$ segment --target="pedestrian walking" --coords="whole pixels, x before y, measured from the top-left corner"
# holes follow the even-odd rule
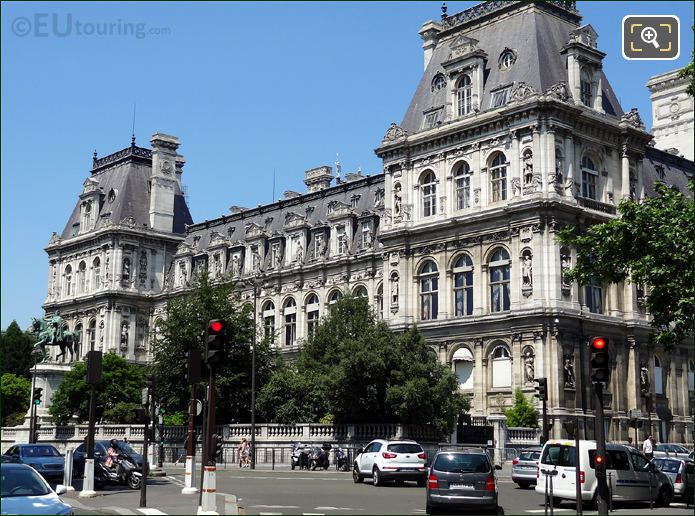
[[[246,438],[242,438],[240,443],[237,448],[238,455],[239,459],[239,468],[245,467],[246,460],[248,456],[248,443]]]
[[[643,443],[643,453],[646,458],[651,461],[654,457],[653,450],[653,446],[654,442],[652,434],[650,433]]]

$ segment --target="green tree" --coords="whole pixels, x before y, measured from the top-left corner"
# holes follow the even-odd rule
[[[33,366],[33,357],[31,353],[35,342],[35,338],[31,333],[22,331],[16,321],[12,321],[6,330],[0,336],[0,356],[2,356],[2,373],[9,373],[29,378],[31,375],[31,369]]]
[[[142,406],[142,403],[130,402],[124,402],[122,401],[117,403],[112,407],[104,410],[103,417],[104,422],[116,424],[134,424],[139,423],[137,416],[136,410]]]
[[[2,426],[14,426],[21,423],[29,407],[31,390],[31,381],[25,377],[10,373],[4,373],[0,379],[1,404]]]
[[[514,402],[513,406],[505,411],[505,416],[508,418],[506,423],[508,427],[514,427],[537,428],[538,424],[539,413],[520,389],[515,389]]]
[[[257,409],[267,422],[288,424],[318,421],[329,415],[329,405],[318,376],[309,371],[301,373],[297,370],[296,365],[280,365],[260,392],[257,401]]]
[[[187,352],[192,349],[204,350],[204,334],[209,319],[224,319],[227,324],[228,346],[225,351],[227,358],[220,366],[216,376],[217,396],[217,422],[250,422],[251,380],[251,343],[253,336],[253,312],[250,306],[242,306],[238,296],[234,293],[232,284],[213,284],[205,272],[192,290],[180,297],[169,301],[166,310],[166,318],[156,329],[156,337],[154,347],[154,369],[157,379],[156,396],[172,411],[187,411],[190,395],[189,387],[186,380]],[[274,369],[275,355],[266,339],[259,339],[256,351],[256,372],[257,390],[265,383]]]
[[[110,421],[114,422],[113,417],[123,413],[123,405],[116,409],[119,404],[130,404],[133,409],[141,403],[141,392],[144,385],[144,377],[142,368],[137,365],[128,363],[125,359],[113,353],[108,353],[103,356],[102,365],[102,382],[97,388],[96,414],[97,420],[106,419],[108,413]],[[80,422],[88,421],[90,389],[86,382],[86,366],[84,362],[78,362],[65,376],[63,381],[53,397],[49,412],[54,421],[58,424],[66,424],[74,414]],[[117,421],[121,423],[127,423],[131,421]]]
[[[577,251],[577,262],[575,268],[568,273],[568,278],[576,280],[581,284],[587,284],[593,277],[605,283],[615,283],[627,280],[648,286],[645,305],[652,317],[653,337],[656,344],[669,348],[692,334],[695,309],[695,218],[692,199],[662,183],[657,181],[655,187],[657,195],[638,202],[627,200],[622,201],[618,208],[620,216],[607,222],[594,225],[579,235],[573,228],[566,228],[558,234],[560,242],[574,246]],[[690,189],[695,188],[695,184],[691,179]]]
[[[680,72],[679,77],[690,78],[690,82],[691,81],[686,90],[689,95],[695,97],[695,50],[693,50],[692,55],[691,62],[683,68]],[[692,29],[695,31],[695,25]]]

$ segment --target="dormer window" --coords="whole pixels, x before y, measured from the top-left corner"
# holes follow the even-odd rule
[[[586,67],[581,69],[580,80],[580,93],[581,101],[585,106],[591,107],[593,99],[592,90],[592,79],[590,74]]]
[[[441,115],[442,109],[438,109],[425,114],[424,125],[423,129],[429,129],[433,128],[437,126],[441,123]]]
[[[494,109],[500,107],[504,105],[508,102],[509,96],[510,90],[511,92],[511,87],[507,87],[493,92],[492,94],[490,107]]]
[[[470,75],[464,75],[458,82],[456,92],[457,116],[463,116],[469,114],[472,110],[472,81]]]
[[[446,80],[443,74],[439,73],[434,77],[434,78],[432,82],[432,91],[439,91],[445,88],[446,86]]]
[[[506,48],[501,54],[498,62],[500,70],[507,70],[515,63],[516,59],[516,54],[513,50]]]

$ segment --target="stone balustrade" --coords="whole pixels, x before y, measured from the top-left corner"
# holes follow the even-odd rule
[[[539,445],[542,432],[541,428],[531,428],[509,427],[507,429],[507,437],[506,441],[509,446],[517,445]]]

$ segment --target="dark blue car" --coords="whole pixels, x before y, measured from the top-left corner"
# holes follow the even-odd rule
[[[84,476],[84,467],[86,456],[86,447],[84,443],[75,448],[73,459],[73,476],[78,478]],[[107,451],[110,445],[110,440],[99,440],[94,443],[95,460],[101,461],[105,460]],[[134,451],[130,445],[126,441],[117,440],[119,449],[130,455],[136,461],[138,466],[142,469],[143,459],[142,455]]]
[[[64,473],[64,458],[54,446],[47,444],[17,444],[12,446],[3,454],[2,463],[22,463],[32,467],[48,481],[62,480]]]

